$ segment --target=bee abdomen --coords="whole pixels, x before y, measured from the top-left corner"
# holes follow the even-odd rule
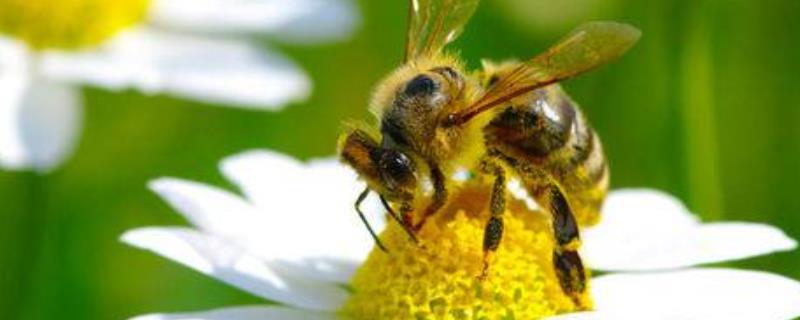
[[[609,175],[601,142],[575,103],[557,85],[535,91],[497,114],[484,129],[485,142],[489,152],[500,156],[516,169],[529,190],[534,190],[547,183],[542,177],[556,180],[570,195],[577,218],[583,223],[595,220],[600,207],[607,191]]]
[[[541,89],[533,92],[525,99],[518,103],[507,107],[497,115],[493,119],[484,129],[484,134],[489,148],[498,148],[500,152],[514,158],[535,158],[539,160],[544,160],[566,147],[571,137],[571,133],[576,114],[574,107],[570,104],[561,103],[560,99],[551,99],[551,90]]]
[[[605,156],[600,139],[585,119],[580,113],[573,129],[574,137],[569,144],[571,148],[570,153],[568,169],[573,170],[577,169],[582,171],[586,176],[585,180],[590,184],[595,184],[601,180],[606,173],[607,167]]]

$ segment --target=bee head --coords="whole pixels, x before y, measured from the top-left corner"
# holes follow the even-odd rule
[[[399,194],[409,194],[417,185],[416,167],[414,163],[408,156],[396,149],[383,149],[378,164],[380,175],[385,187],[391,192]]]

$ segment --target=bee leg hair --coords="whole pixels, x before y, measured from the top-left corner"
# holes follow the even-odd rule
[[[578,225],[566,197],[557,184],[551,183],[539,198],[551,215],[551,222],[556,243],[553,255],[553,264],[563,292],[571,297],[576,304],[581,307],[580,295],[586,290],[586,274],[580,257],[577,251],[580,241]]]
[[[490,201],[490,216],[485,227],[483,242],[483,249],[484,255],[482,271],[478,278],[483,279],[487,277],[492,256],[499,246],[502,239],[504,227],[503,215],[505,211],[506,201],[506,176],[503,167],[490,160],[484,160],[481,165],[481,170],[488,174],[495,175]]]

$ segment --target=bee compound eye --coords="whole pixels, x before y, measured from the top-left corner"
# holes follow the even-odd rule
[[[414,178],[413,165],[408,157],[399,152],[391,151],[387,151],[381,159],[380,164],[384,178],[390,185],[399,186],[411,182]]]
[[[404,94],[411,96],[423,95],[428,95],[434,92],[437,88],[437,84],[428,75],[420,74],[408,82],[405,89]]]
[[[490,76],[486,84],[486,88],[489,88],[495,85],[500,79],[500,78],[497,74]]]

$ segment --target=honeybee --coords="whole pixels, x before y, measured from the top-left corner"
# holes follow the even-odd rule
[[[640,32],[630,25],[613,22],[592,22],[581,25],[542,54],[522,62],[484,63],[483,70],[468,72],[459,58],[443,51],[444,46],[456,39],[478,5],[478,0],[411,0],[404,63],[377,86],[370,107],[378,120],[377,130],[364,126],[350,126],[340,139],[339,148],[342,161],[356,170],[367,186],[355,203],[356,210],[380,248],[386,250],[359,209],[359,205],[371,190],[378,193],[387,211],[406,231],[412,240],[428,219],[445,205],[455,171],[465,167],[481,177],[491,179],[490,217],[486,223],[483,241],[484,265],[482,277],[486,276],[492,254],[499,247],[503,232],[503,216],[507,196],[506,183],[510,177],[519,179],[529,194],[550,215],[555,246],[552,260],[563,291],[575,300],[585,291],[585,272],[577,250],[580,245],[579,225],[595,222],[608,189],[609,173],[600,141],[576,104],[557,83],[617,59],[639,39]]]

